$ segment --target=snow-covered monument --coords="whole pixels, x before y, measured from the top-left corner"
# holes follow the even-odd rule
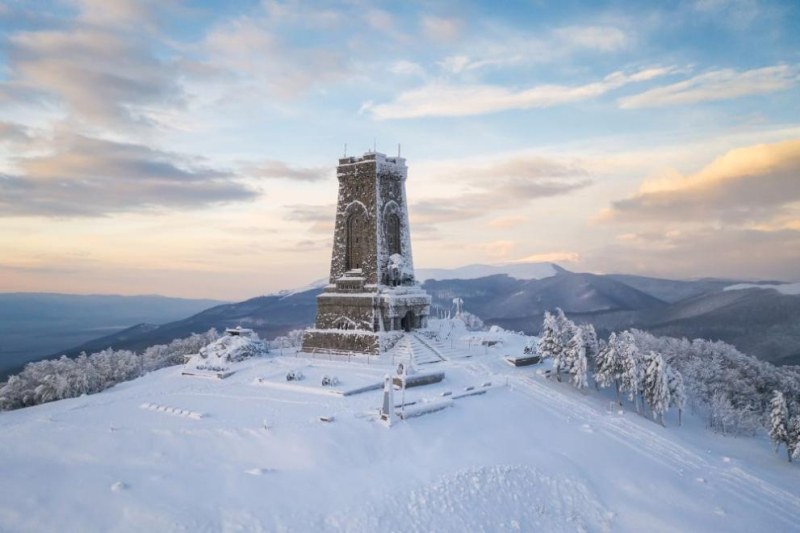
[[[303,352],[352,352],[376,354],[389,348],[388,343],[397,336],[388,332],[409,331],[426,326],[432,298],[415,282],[405,189],[407,170],[404,158],[387,156],[376,152],[368,152],[360,157],[346,157],[339,159],[337,170],[339,188],[329,283],[324,292],[317,297],[317,314],[315,328],[306,331],[303,341]]]

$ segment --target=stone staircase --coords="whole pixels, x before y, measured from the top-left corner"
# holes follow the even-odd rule
[[[473,356],[463,347],[458,347],[458,345],[451,346],[450,341],[441,341],[425,338],[423,340],[430,346],[445,360],[451,360],[467,358]]]
[[[434,346],[432,346],[428,340],[422,338],[414,333],[406,333],[387,354],[397,363],[407,361],[410,355],[415,366],[425,365],[438,363],[444,361],[445,359]]]

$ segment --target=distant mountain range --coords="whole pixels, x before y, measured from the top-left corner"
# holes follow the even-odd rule
[[[785,294],[771,287],[755,285],[737,290],[724,290],[734,283],[724,280],[678,281],[629,276],[580,274],[562,271],[555,276],[539,280],[516,280],[506,276],[495,276],[473,280],[451,280],[427,282],[425,286],[433,296],[435,303],[447,308],[456,294],[464,300],[465,309],[483,318],[486,323],[529,333],[538,333],[544,312],[559,307],[577,322],[594,324],[600,335],[629,328],[643,329],[659,335],[720,340],[733,344],[743,352],[777,364],[800,364],[800,295]]]
[[[9,371],[19,368],[26,362],[46,356],[70,346],[74,346],[143,322],[154,323],[170,322],[221,303],[217,300],[172,298],[160,296],[74,295],[46,293],[0,293],[0,379]]]
[[[701,337],[732,343],[744,352],[778,364],[800,364],[800,296],[789,285],[741,284],[738,280],[703,279],[694,281],[661,279],[627,275],[600,275],[571,272],[551,263],[493,266],[473,265],[456,269],[419,269],[418,277],[425,280],[423,286],[433,297],[434,313],[447,312],[456,296],[463,299],[465,309],[479,316],[487,323],[532,334],[538,333],[544,312],[560,307],[576,321],[593,323],[603,337],[611,331],[635,327],[664,335],[693,338]],[[52,354],[76,355],[82,351],[91,352],[109,347],[139,350],[213,327],[220,329],[239,325],[255,329],[262,337],[271,338],[314,323],[317,297],[325,283],[317,283],[303,289],[254,298],[240,303],[216,305],[185,318],[157,325],[150,321],[78,344],[73,348]]]

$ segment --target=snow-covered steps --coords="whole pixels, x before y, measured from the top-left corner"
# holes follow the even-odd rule
[[[443,360],[463,359],[464,358],[471,357],[472,354],[464,351],[456,346],[451,346],[447,343],[434,339],[415,334],[419,340],[432,350]]]
[[[205,416],[202,413],[198,412],[151,403],[141,403],[140,408],[147,410],[155,411],[184,417],[199,420]]]
[[[438,363],[445,360],[445,357],[440,353],[438,349],[431,344],[428,340],[414,333],[406,336],[410,339],[410,343],[414,356],[414,361],[417,365]]]
[[[415,366],[438,363],[446,359],[433,347],[423,339],[414,333],[406,333],[387,354],[393,362],[397,363],[412,360]]]

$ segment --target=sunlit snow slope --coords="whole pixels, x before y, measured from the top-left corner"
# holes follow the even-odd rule
[[[537,374],[541,367],[513,368],[502,361],[502,354],[521,352],[525,337],[502,333],[503,344],[490,348],[475,346],[475,339],[460,335],[445,343],[417,340],[402,344],[385,359],[403,360],[410,347],[428,346],[442,362],[419,367],[447,373],[443,383],[407,390],[406,402],[439,397],[442,391],[463,392],[470,385],[487,393],[455,400],[451,408],[386,427],[374,417],[381,402],[380,390],[346,397],[321,388],[320,375],[338,376],[342,390],[380,381],[391,364],[334,362],[282,356],[232,364],[237,373],[224,381],[181,376],[179,367],[168,368],[99,394],[0,414],[0,531],[304,531],[796,531],[800,526],[800,470],[772,453],[764,441],[721,437],[707,431],[691,416],[682,428],[670,417],[665,429],[627,410],[618,411],[601,392],[581,392]],[[285,372],[300,369],[306,376],[301,388],[286,388]],[[319,416],[334,417],[332,422],[321,422]]]

